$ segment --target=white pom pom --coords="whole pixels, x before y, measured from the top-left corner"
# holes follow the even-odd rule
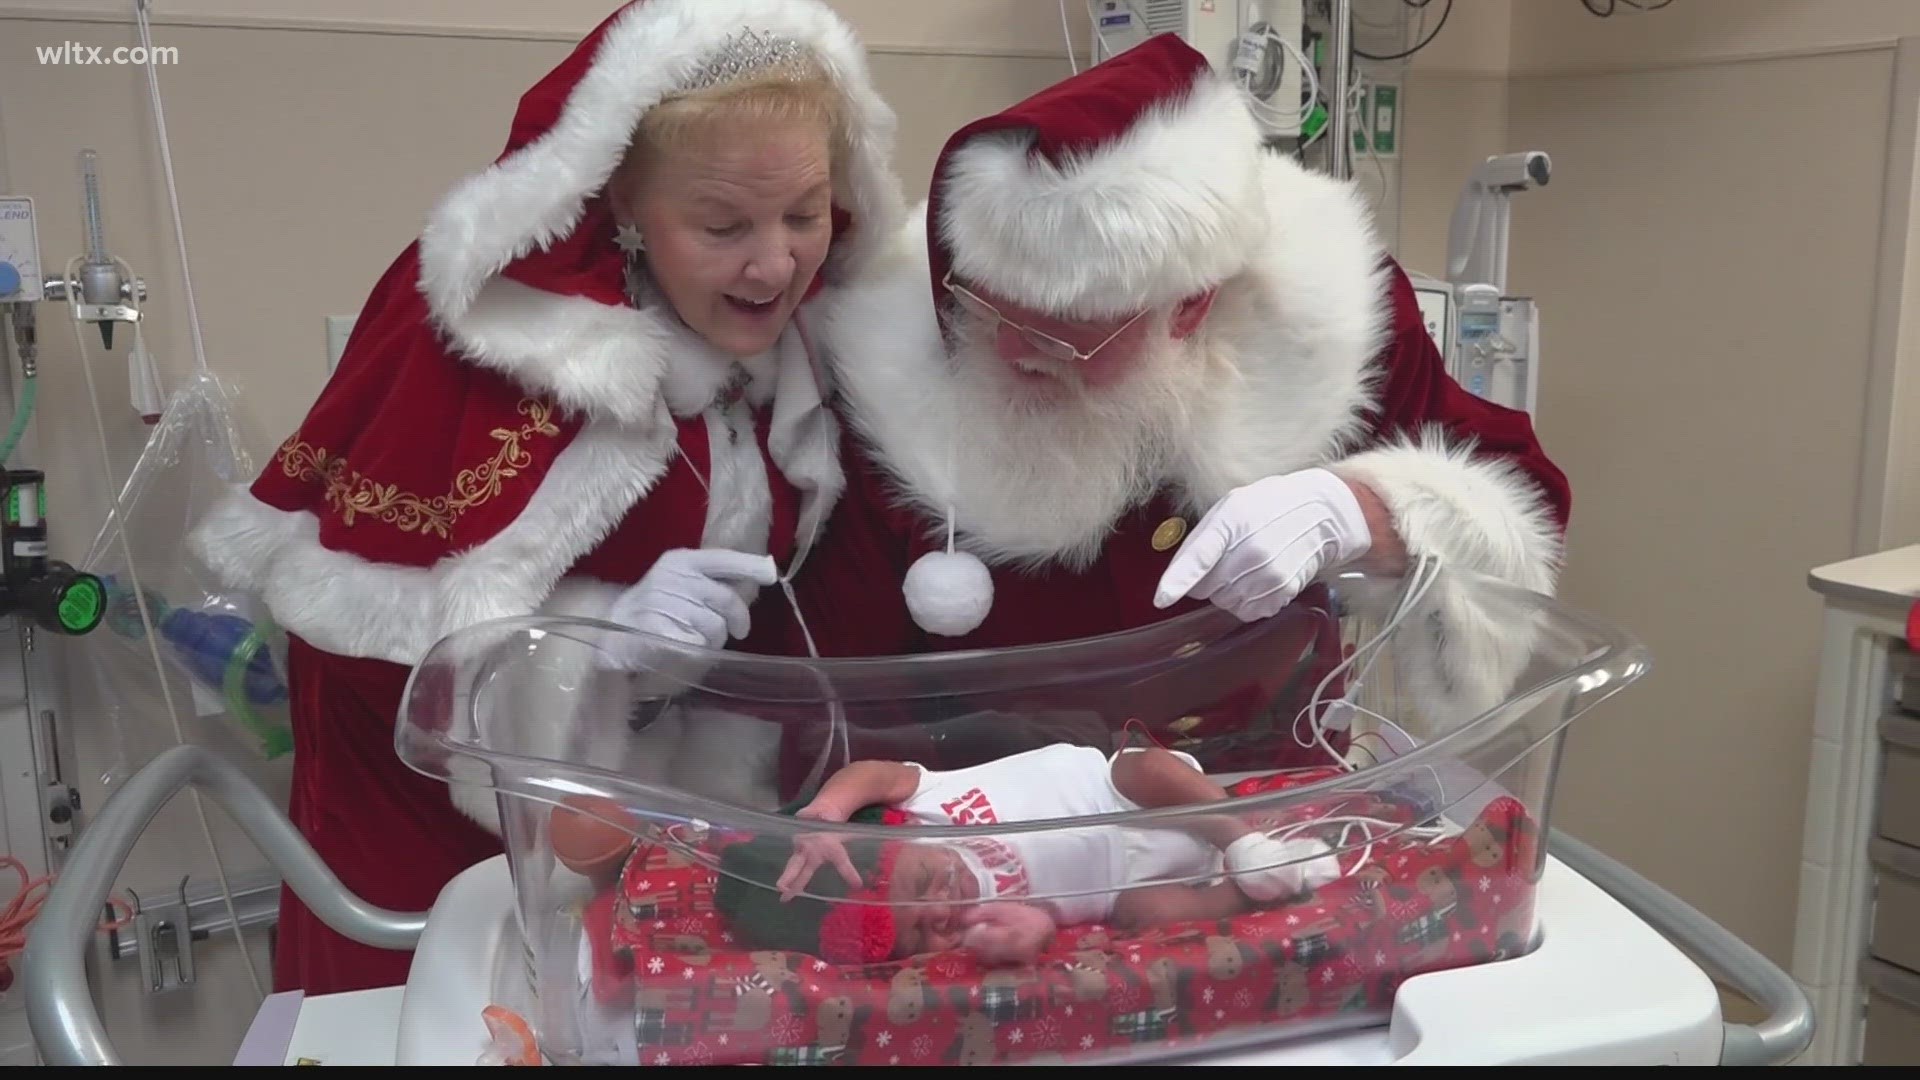
[[[906,575],[904,589],[907,604],[917,624],[929,633],[957,637],[971,632],[984,621],[992,606],[993,585],[990,573],[981,561],[969,553],[958,551],[933,551],[917,560]]]

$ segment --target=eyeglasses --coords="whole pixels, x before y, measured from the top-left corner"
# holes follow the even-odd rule
[[[1094,354],[1116,339],[1145,314],[1145,309],[1136,313],[1093,349],[1083,352],[1068,342],[1008,319],[990,302],[953,281],[951,270],[943,278],[941,286],[951,294],[967,312],[993,325],[1005,324],[1019,333],[1025,341],[1043,355],[1056,361],[1073,362],[1090,360]]]

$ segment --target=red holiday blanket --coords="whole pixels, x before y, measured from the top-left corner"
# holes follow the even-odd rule
[[[713,904],[714,873],[671,844],[642,842],[619,881],[589,911],[589,932],[596,935],[593,995],[632,1010],[640,1065],[971,1065],[1057,1062],[1132,1046],[1179,1047],[1225,1033],[1383,1019],[1401,982],[1422,973],[1492,961],[1527,949],[1540,862],[1537,827],[1518,801],[1503,796],[1488,803],[1466,830],[1442,837],[1408,831],[1341,857],[1347,874],[1304,899],[1241,916],[1123,933],[1099,926],[1072,927],[1041,961],[1018,969],[984,968],[962,951],[867,966],[839,966],[799,953],[736,950]],[[1411,825],[1431,815],[1416,799],[1345,795],[1288,813],[1293,820],[1354,815]],[[1315,779],[1295,776],[1246,781],[1234,788],[1236,795]],[[1323,838],[1337,843],[1340,829],[1330,824]]]

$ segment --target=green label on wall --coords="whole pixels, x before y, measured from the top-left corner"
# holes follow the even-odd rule
[[[1374,89],[1371,123],[1375,152],[1383,156],[1397,152],[1398,87],[1390,85],[1376,85]]]

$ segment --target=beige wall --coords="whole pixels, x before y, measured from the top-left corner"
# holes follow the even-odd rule
[[[1766,57],[1795,56],[1867,46],[1889,47],[1902,37],[1920,34],[1920,6],[1905,0],[1679,0],[1654,13],[1634,13],[1622,2],[1613,18],[1596,19],[1576,0],[1522,0],[1513,6],[1511,33],[1511,72],[1520,75],[1605,71],[1632,71]]]
[[[1913,315],[1906,292],[1916,89],[1908,78],[1895,98],[1895,41],[1920,32],[1920,6],[1895,0],[1682,0],[1659,12],[1595,19],[1574,2],[1513,5],[1508,112],[1512,141],[1551,150],[1557,169],[1551,189],[1514,204],[1513,284],[1541,297],[1546,319],[1540,425],[1549,448],[1574,477],[1573,543],[1563,596],[1633,627],[1655,651],[1654,676],[1589,719],[1573,740],[1559,820],[1677,892],[1783,964],[1791,957],[1813,691],[1818,663],[1818,600],[1803,584],[1811,566],[1920,538],[1914,499]]]
[[[1611,75],[1524,77],[1512,82],[1511,137],[1552,151],[1557,171],[1547,197],[1515,202],[1512,286],[1544,304],[1546,361],[1538,420],[1548,448],[1572,478],[1575,508],[1563,597],[1634,629],[1654,652],[1653,675],[1584,720],[1571,740],[1558,823],[1664,883],[1780,962],[1790,957],[1812,698],[1818,660],[1819,602],[1803,585],[1807,569],[1851,554],[1869,346],[1891,54],[1887,50]],[[1760,114],[1768,123],[1730,122]]]

